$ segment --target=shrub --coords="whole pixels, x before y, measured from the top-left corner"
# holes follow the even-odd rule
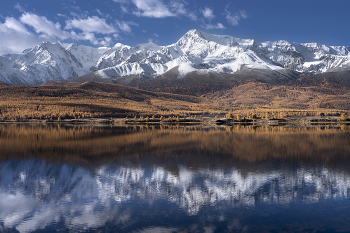
[[[241,119],[241,115],[240,114],[236,114],[238,115],[236,116],[238,121],[242,120]]]
[[[215,117],[216,119],[220,117],[218,116],[217,114]]]
[[[228,113],[226,116],[227,119],[232,119],[233,117],[232,113]]]

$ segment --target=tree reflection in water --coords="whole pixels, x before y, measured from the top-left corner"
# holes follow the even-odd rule
[[[350,219],[346,206],[350,206],[349,196],[350,186],[349,158],[350,152],[350,132],[339,129],[251,128],[203,129],[197,128],[161,129],[76,127],[0,125],[0,133],[0,220],[0,229],[4,231],[17,230],[21,232],[30,232],[42,229],[53,231],[60,230],[83,231],[105,230],[124,231],[158,231],[162,232],[185,231],[246,231],[251,232],[267,230],[305,230],[350,229],[346,220]]]

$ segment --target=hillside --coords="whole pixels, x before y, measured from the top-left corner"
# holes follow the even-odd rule
[[[37,87],[21,86],[0,86],[0,119],[56,119],[60,116],[62,118],[114,117],[125,117],[161,115],[167,116],[172,115],[197,114],[225,114],[229,112],[238,113],[246,115],[253,112],[260,114],[283,112],[288,114],[317,115],[321,113],[336,114],[350,111],[350,78],[322,77],[307,77],[292,81],[285,85],[275,85],[256,81],[252,81],[224,83],[208,84],[189,87],[168,87],[168,92],[179,92],[183,94],[174,94],[156,91],[149,91],[117,84],[90,82],[82,83],[57,82]],[[182,95],[188,93],[193,95]]]
[[[179,113],[185,110],[201,111],[202,107],[201,100],[196,97],[163,93],[157,93],[119,85],[91,82],[87,82],[82,84],[70,84],[32,87],[26,86],[0,86],[0,118],[9,119],[26,119],[30,118],[41,119],[56,119],[60,116],[64,118],[108,117],[120,117],[150,114],[170,114]]]

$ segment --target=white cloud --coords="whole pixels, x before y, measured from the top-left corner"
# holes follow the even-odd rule
[[[101,11],[98,9],[96,9],[96,12],[100,15],[102,15]]]
[[[123,13],[129,13],[129,11],[126,7],[122,5],[123,6],[120,6]]]
[[[107,46],[110,45],[112,38],[110,37],[104,37],[103,43],[104,41],[105,44],[103,45]]]
[[[189,12],[185,7],[186,2],[177,2],[175,1],[171,3],[171,8],[174,13],[178,16],[180,15],[189,17],[191,20],[195,21],[197,20],[197,16],[193,12]]]
[[[12,17],[6,17],[4,23],[0,22],[0,54],[11,53],[20,53],[27,48],[31,48],[45,41],[55,42],[60,41],[65,41],[68,39],[79,41],[88,41],[95,45],[107,46],[111,44],[113,37],[118,38],[117,30],[114,27],[107,24],[104,19],[101,19],[97,17],[89,18],[85,20],[68,20],[69,23],[68,28],[78,28],[82,30],[82,33],[78,33],[72,30],[68,31],[61,29],[61,24],[53,22],[44,17],[31,13],[26,12],[21,15],[19,20]],[[96,38],[95,32],[106,34],[114,34],[111,36],[106,36],[102,38]],[[131,25],[137,25],[132,22],[126,22],[124,26],[124,31],[128,31]],[[59,16],[66,17],[63,14]]]
[[[239,22],[242,18],[245,19],[249,17],[246,11],[242,10],[238,11],[240,12],[233,13],[227,10],[228,6],[226,6],[225,13],[228,24],[229,23],[233,26],[237,26]]]
[[[226,29],[226,28],[223,24],[219,23],[215,24],[217,25],[208,24],[204,25],[206,26],[206,29]]]
[[[113,1],[121,4],[121,11],[124,13],[131,13],[139,17],[161,18],[170,17],[185,16],[190,18],[191,20],[196,21],[197,17],[195,13],[189,11],[184,7],[189,4],[183,0],[173,0],[166,3],[162,0],[113,0]],[[128,4],[132,4],[136,7],[129,7]]]
[[[197,16],[194,14],[196,13],[190,12],[186,15],[192,20],[195,21],[197,20]]]
[[[138,26],[138,24],[133,22],[117,21],[117,23],[120,29],[121,30],[127,33],[131,33],[131,28],[132,24],[134,26]]]
[[[213,10],[210,8],[206,7],[203,11],[202,9],[202,13],[204,17],[210,20],[211,20],[216,17],[215,16],[213,13]]]
[[[23,7],[22,8],[18,2],[17,3],[15,6],[15,9],[17,9],[22,13],[26,12],[25,11]]]
[[[113,0],[114,2],[121,3],[123,4],[128,3],[129,0]]]
[[[112,25],[108,25],[105,20],[96,16],[92,16],[94,17],[89,17],[86,19],[79,19],[67,20],[65,29],[71,29],[76,28],[81,30],[84,32],[94,32],[106,34],[113,33],[117,32],[117,31]]]
[[[133,13],[137,16],[152,17],[156,18],[173,17],[177,15],[173,13],[172,13],[164,3],[160,0],[132,0],[132,1],[138,9],[139,10]]]
[[[10,17],[9,17],[7,18],[6,19],[4,25],[5,26],[9,29],[14,29],[12,30],[16,31],[26,34],[30,34],[30,33],[26,27],[20,22],[14,18]]]
[[[69,18],[64,14],[57,14],[57,16],[65,18]]]
[[[8,17],[3,24],[0,21],[0,54],[13,53],[20,53],[25,49],[33,47],[47,39],[42,38],[28,31],[26,27],[20,22],[14,18]]]
[[[85,32],[83,33],[77,34],[74,32],[72,32],[72,39],[79,40],[83,40],[90,41],[92,44],[97,45],[107,46],[110,45],[111,39],[110,37],[98,38],[96,38],[94,33],[89,32]]]
[[[242,10],[240,10],[240,12],[241,16],[245,19],[249,17],[246,11]]]
[[[61,25],[58,23],[53,23],[52,21],[48,21],[46,17],[41,17],[37,15],[30,13],[24,13],[20,18],[21,22],[30,26],[34,28],[34,29],[38,34],[42,33],[44,36],[49,37],[56,37],[63,40],[69,38],[70,34],[69,33],[62,30],[61,29]]]

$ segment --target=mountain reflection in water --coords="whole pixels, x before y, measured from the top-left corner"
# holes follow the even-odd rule
[[[34,232],[42,229],[49,231],[93,231],[97,229],[104,231],[172,232],[177,231],[219,231],[244,232],[295,230],[307,232],[311,229],[322,231],[350,230],[349,221],[350,192],[349,147],[350,132],[337,129],[322,130],[318,129],[248,128],[221,130],[180,129],[88,128],[78,127],[74,128],[2,125],[0,129],[0,154],[0,231]]]

